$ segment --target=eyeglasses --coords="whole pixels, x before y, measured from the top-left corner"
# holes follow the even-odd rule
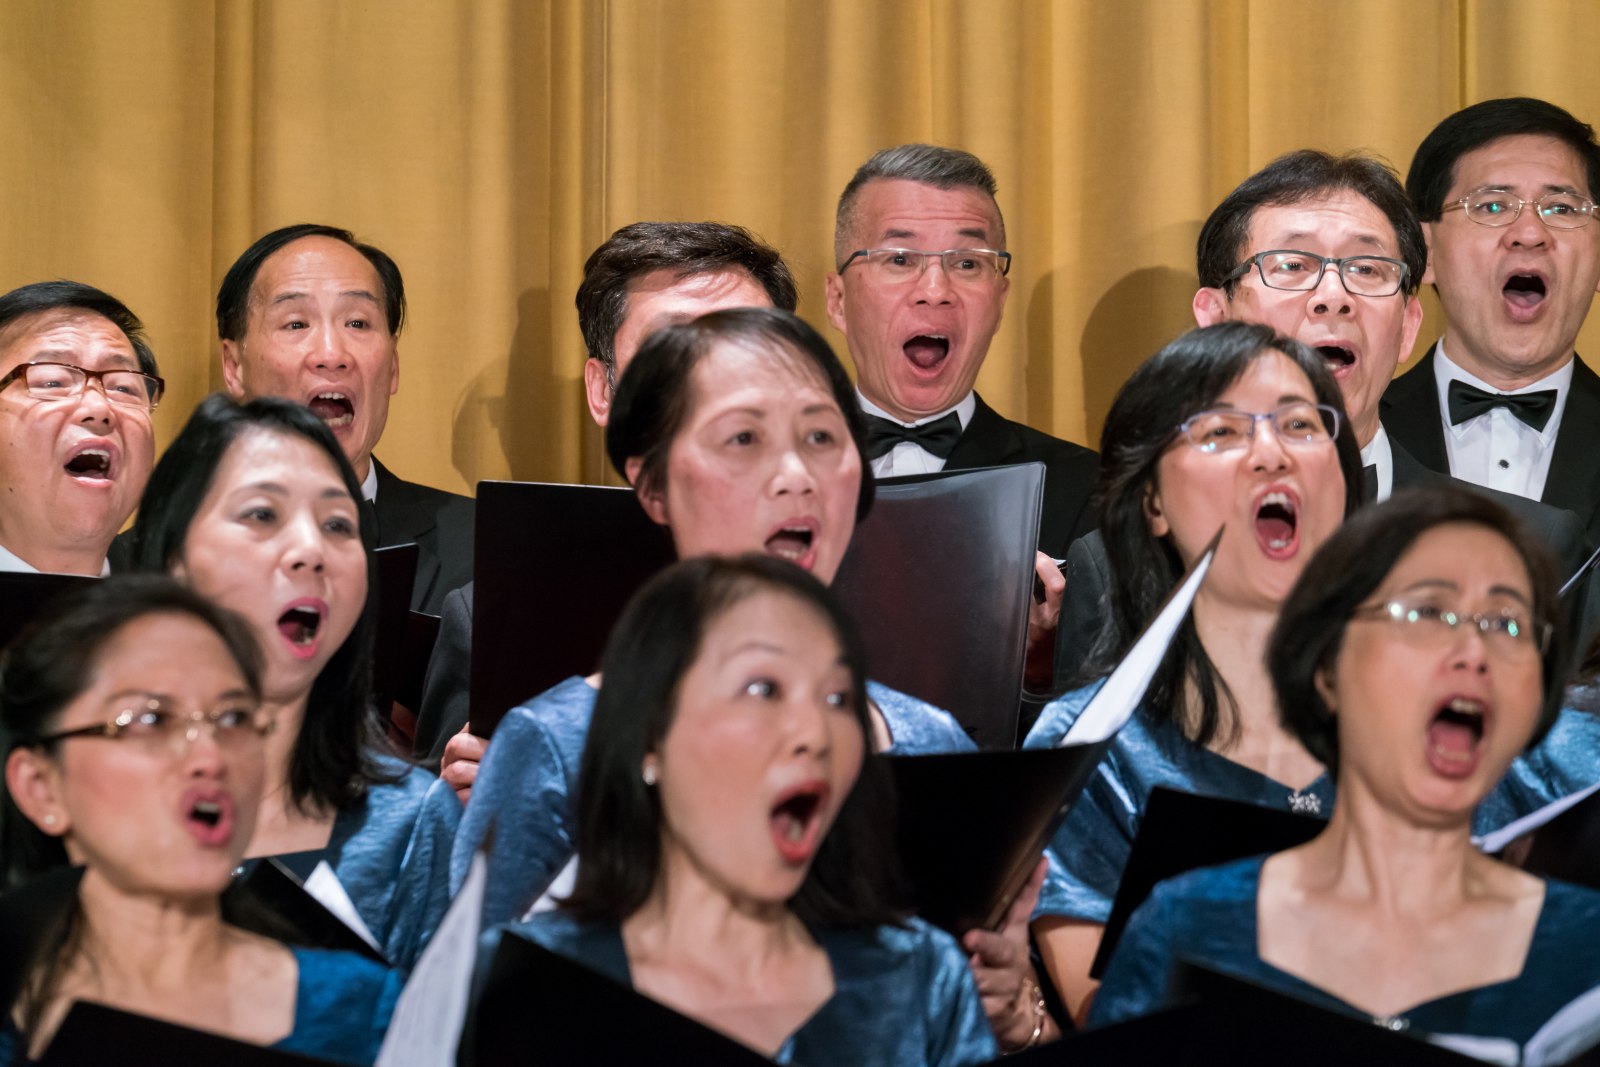
[[[1302,446],[1326,444],[1338,435],[1340,424],[1340,411],[1329,405],[1296,402],[1284,405],[1270,412],[1258,414],[1228,409],[1213,409],[1195,414],[1178,426],[1174,435],[1184,439],[1191,448],[1206,453],[1226,452],[1245,448],[1254,436],[1257,422],[1266,421],[1271,425],[1279,440],[1289,445]]]
[[[859,259],[873,275],[887,282],[906,282],[920,278],[925,271],[929,258],[940,259],[946,278],[957,284],[981,284],[1008,273],[1012,258],[1009,253],[987,249],[952,249],[941,251],[928,251],[900,248],[859,249],[852,253],[839,268],[840,275]]]
[[[1386,617],[1399,624],[1407,640],[1422,646],[1441,647],[1455,639],[1462,625],[1473,625],[1482,636],[1486,647],[1500,654],[1521,653],[1542,653],[1547,649],[1552,629],[1551,623],[1531,619],[1528,615],[1513,608],[1491,613],[1462,613],[1432,601],[1401,597],[1384,603],[1356,608],[1354,616]]]
[[[164,381],[160,377],[123,369],[97,371],[66,364],[50,362],[32,362],[19,365],[0,378],[0,391],[20,378],[32,397],[46,401],[71,399],[82,395],[89,380],[96,380],[108,402],[144,412],[153,411],[158,405],[164,390]]]
[[[225,705],[210,711],[199,710],[180,711],[156,699],[150,699],[120,712],[108,722],[61,732],[38,739],[36,744],[45,745],[80,737],[98,737],[121,741],[152,753],[180,754],[207,728],[219,747],[225,750],[242,750],[258,743],[274,729],[275,722],[253,705],[243,702]]]
[[[1405,263],[1391,258],[1375,256],[1327,257],[1299,250],[1271,250],[1255,254],[1237,267],[1224,280],[1225,285],[1245,276],[1254,265],[1264,285],[1275,289],[1293,291],[1312,291],[1320,285],[1325,271],[1332,265],[1347,292],[1353,295],[1376,297],[1395,295],[1404,287],[1410,271]]]
[[[1587,226],[1596,208],[1593,202],[1575,193],[1565,192],[1549,193],[1533,201],[1523,200],[1503,191],[1486,191],[1469,194],[1444,207],[1442,211],[1461,209],[1469,221],[1488,227],[1507,227],[1520,217],[1523,207],[1531,204],[1536,207],[1537,217],[1548,227],[1559,229],[1576,229]]]

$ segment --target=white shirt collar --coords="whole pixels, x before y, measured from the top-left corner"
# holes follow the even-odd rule
[[[378,483],[376,470],[377,466],[376,461],[369,457],[369,471],[361,486],[362,496],[369,502],[375,503]]]
[[[961,429],[965,430],[974,414],[976,405],[975,391],[971,391],[953,407],[910,423],[906,423],[874,403],[858,390],[857,393],[859,404],[864,413],[877,416],[902,425],[919,426],[942,418],[952,411],[956,412]]]
[[[17,573],[44,573],[1,545],[0,546],[0,572]],[[110,573],[109,559],[102,563],[100,577],[107,577]]]
[[[1371,441],[1359,451],[1363,466],[1375,466],[1378,483],[1376,497],[1376,501],[1386,500],[1393,492],[1393,449],[1386,430],[1380,422],[1376,433]]]
[[[1499,389],[1456,364],[1447,356],[1443,336],[1434,347],[1434,369],[1440,412],[1448,415],[1448,388],[1451,380],[1458,380],[1488,392],[1503,395],[1516,395],[1553,388],[1558,394],[1549,420],[1542,431],[1533,431],[1547,443],[1558,430],[1575,368],[1576,358],[1570,359],[1560,368],[1537,381],[1514,390]],[[1453,428],[1446,416],[1445,429],[1458,431],[1468,424]]]

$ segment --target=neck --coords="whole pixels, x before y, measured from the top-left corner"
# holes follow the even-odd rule
[[[357,483],[360,484],[365,482],[371,469],[372,460],[370,454],[352,459],[352,465],[356,478]]]
[[[1539,358],[1533,362],[1511,362],[1498,358],[1495,353],[1480,352],[1463,338],[1447,328],[1443,340],[1449,360],[1501,392],[1510,392],[1536,383],[1567,365],[1575,356],[1575,349],[1570,345],[1563,351]]]
[[[1240,739],[1266,731],[1280,732],[1275,695],[1265,662],[1265,652],[1277,615],[1276,610],[1240,605],[1209,596],[1203,586],[1196,598],[1193,610],[1196,631],[1218,675],[1235,697],[1240,727]]]
[[[85,923],[81,955],[94,963],[91,969],[102,988],[131,987],[147,989],[173,988],[186,991],[196,988],[195,977],[215,972],[226,950],[227,936],[217,895],[182,898],[127,893],[111,885],[91,866],[83,877],[79,895]]]
[[[27,537],[23,532],[0,529],[0,545],[26,563],[42,572],[101,577],[112,538],[101,538],[75,544],[63,544],[59,539]]]
[[[258,811],[254,830],[246,856],[270,855],[296,850],[289,842],[299,843],[303,823],[325,821],[315,813],[305,813],[294,807],[289,786],[289,773],[294,750],[304,719],[309,693],[285,699],[266,698],[261,707],[273,717],[274,729],[266,740],[266,783]]]
[[[1380,413],[1378,409],[1374,409],[1357,415],[1351,414],[1351,426],[1357,440],[1358,449],[1366,449],[1376,437],[1380,423]]]

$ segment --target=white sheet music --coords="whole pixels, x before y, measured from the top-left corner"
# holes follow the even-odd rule
[[[302,887],[381,955],[384,951],[361,917],[356,907],[331,867],[326,861],[320,861]]]
[[[575,854],[566,863],[545,891],[522,917],[524,920],[542,912],[556,910],[559,900],[571,894],[574,887],[578,864],[578,858]]]

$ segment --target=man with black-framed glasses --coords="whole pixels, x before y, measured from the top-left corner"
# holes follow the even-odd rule
[[[1435,286],[1445,318],[1442,337],[1412,371],[1395,381],[1383,400],[1384,416],[1394,435],[1423,465],[1468,481],[1573,511],[1586,523],[1591,539],[1600,538],[1600,467],[1592,459],[1600,443],[1600,378],[1575,355],[1576,340],[1600,283],[1600,225],[1595,224],[1593,199],[1600,187],[1600,150],[1590,126],[1545,100],[1517,98],[1479,102],[1446,118],[1425,138],[1415,155],[1405,184],[1428,241],[1429,263],[1423,281]]]
[[[115,297],[80,282],[56,281],[27,285],[0,296],[0,571],[35,571],[99,576],[109,572],[108,555],[116,535],[138,504],[155,460],[151,415],[165,388],[139,319]]]

